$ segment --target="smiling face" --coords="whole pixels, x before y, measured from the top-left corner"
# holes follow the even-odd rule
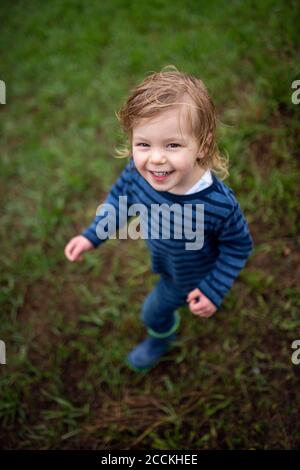
[[[154,117],[141,119],[137,125],[133,128],[132,135],[132,152],[135,165],[140,174],[144,177],[153,188],[159,191],[166,191],[176,194],[184,194],[199,180],[205,170],[199,166],[198,159],[204,158],[202,153],[198,151],[198,143],[192,132],[186,116],[186,105],[180,105],[163,111]]]

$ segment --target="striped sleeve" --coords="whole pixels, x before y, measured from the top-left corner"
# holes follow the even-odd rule
[[[247,222],[241,210],[239,203],[237,202],[227,219],[218,232],[218,243],[219,255],[211,271],[201,281],[198,286],[201,292],[213,302],[218,309],[223,299],[232,286],[239,273],[244,266],[253,249],[253,241],[248,226]]]
[[[128,219],[128,212],[127,208],[132,202],[131,188],[132,172],[132,165],[130,161],[126,166],[121,174],[111,188],[106,199],[97,209],[96,216],[92,222],[81,234],[91,242],[95,248],[97,247],[109,238],[115,238],[115,233],[125,225]]]

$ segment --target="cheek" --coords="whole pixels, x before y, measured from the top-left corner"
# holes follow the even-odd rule
[[[183,158],[174,163],[174,166],[176,169],[185,173],[187,173],[194,170],[194,166],[193,162],[186,158]]]
[[[141,155],[137,152],[133,152],[133,158],[134,162],[137,167],[143,167],[145,163],[146,159]]]
[[[141,161],[140,160],[140,156],[138,152],[134,150],[132,150],[132,155],[135,162]]]

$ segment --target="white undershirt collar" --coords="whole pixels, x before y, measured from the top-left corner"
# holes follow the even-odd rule
[[[192,194],[201,191],[206,188],[210,186],[213,182],[211,173],[210,169],[209,169],[205,171],[205,172],[198,181],[195,185],[194,185],[185,193],[183,194]]]

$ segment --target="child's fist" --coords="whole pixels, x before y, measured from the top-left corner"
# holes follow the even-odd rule
[[[83,260],[82,256],[79,256],[84,252],[90,250],[94,248],[93,245],[88,239],[81,235],[72,238],[68,243],[65,248],[64,252],[66,257],[72,262],[77,261],[77,260],[81,261]]]
[[[188,294],[187,299],[188,304],[189,302],[189,308],[192,313],[201,317],[205,317],[207,318],[211,316],[215,313],[217,309],[215,305],[197,288],[196,288]]]

